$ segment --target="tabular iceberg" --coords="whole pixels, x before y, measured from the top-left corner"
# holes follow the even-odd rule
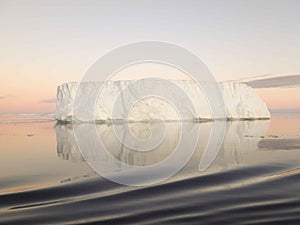
[[[256,93],[254,89],[243,83],[229,82],[218,83],[223,99],[225,106],[225,114],[224,118],[213,118],[210,106],[205,95],[195,82],[191,80],[177,80],[173,82],[189,97],[196,111],[195,115],[189,115],[185,118],[180,117],[172,104],[165,100],[160,98],[152,97],[142,99],[132,106],[130,111],[126,117],[129,121],[148,121],[154,118],[159,118],[166,121],[209,119],[209,120],[218,119],[266,119],[270,118],[270,113],[266,105]],[[126,104],[131,97],[127,95],[122,100],[122,91],[134,81],[121,80],[123,81],[90,82],[82,83],[73,82],[60,85],[57,89],[57,109],[54,117],[59,121],[64,121],[69,122],[73,121],[90,122],[92,117],[96,121],[108,121],[112,119],[124,119],[124,117],[120,118],[114,118],[113,113],[114,105],[117,98],[121,98],[121,101]],[[73,115],[74,107],[77,107],[76,116]],[[163,87],[167,93],[169,87]],[[73,104],[77,95],[76,105]],[[99,92],[101,86],[101,93],[99,96]],[[156,84],[159,85],[159,80]],[[134,95],[134,90],[131,95]],[[139,88],[142,89],[143,85]]]

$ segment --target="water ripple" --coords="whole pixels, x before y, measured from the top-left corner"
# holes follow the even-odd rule
[[[16,193],[1,195],[0,200],[1,212],[5,212],[1,218],[0,224],[123,224],[223,224],[259,224],[277,222],[284,218],[292,224],[294,220],[299,220],[298,214],[300,210],[300,200],[293,191],[296,191],[299,185],[292,182],[300,178],[298,170],[283,173],[280,167],[248,167],[200,176],[194,176],[179,180],[174,180],[154,186],[140,188],[126,187],[101,179],[92,179],[82,182]]]

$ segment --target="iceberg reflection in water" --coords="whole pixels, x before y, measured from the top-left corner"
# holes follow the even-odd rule
[[[93,149],[94,141],[89,132],[94,124],[58,125],[53,129],[54,122],[11,125],[2,125],[0,138],[5,147],[2,151],[6,153],[0,158],[2,167],[1,182],[0,211],[1,217],[0,224],[145,224],[250,224],[299,224],[300,216],[300,166],[299,129],[300,114],[273,114],[271,120],[243,121],[226,121],[226,131],[220,151],[206,170],[199,172],[199,164],[203,157],[210,132],[214,122],[200,123],[190,123],[190,129],[200,129],[200,135],[195,152],[184,168],[174,176],[164,182],[142,187],[125,186],[110,181],[99,176],[88,167],[84,159],[93,160],[110,170],[112,162],[96,154],[82,155],[74,138],[74,129],[79,129],[84,132],[85,144]],[[131,165],[150,165],[168,157],[179,140],[180,132],[180,123],[166,123],[166,132],[163,141],[155,150],[147,152],[132,151],[121,145],[114,135],[112,126],[101,124],[95,126],[98,134],[112,155],[117,159]],[[129,124],[131,132],[137,137],[146,138],[151,133],[146,123]],[[115,173],[127,176],[123,167],[113,167]],[[29,130],[35,136],[31,137],[26,136]]]
[[[114,133],[113,126],[105,124],[56,124],[57,151],[59,156],[64,159],[76,161],[81,161],[96,162],[109,173],[113,173],[128,172],[126,168],[122,167],[123,164],[117,164],[110,157],[97,151],[96,142],[89,133],[95,126],[98,136],[105,147],[114,158],[129,165],[140,166],[146,166],[154,164],[166,159],[173,151],[180,140],[181,128],[181,123],[177,122],[165,122],[166,131],[164,139],[157,147],[150,151],[139,151],[130,149],[121,143],[123,140],[118,140]],[[256,150],[259,142],[268,130],[270,120],[256,120],[254,121],[226,121],[226,131],[221,148],[217,155],[212,160],[206,172],[215,170],[226,169],[237,166],[241,163],[247,164],[247,160],[253,160],[251,158],[247,159],[247,154]],[[206,148],[212,127],[221,121],[198,123],[188,122],[191,129],[200,129],[199,138],[193,155],[187,164],[178,175],[183,175],[187,173],[199,173],[199,163],[204,156]],[[140,140],[144,140],[150,137],[151,131],[148,123],[130,123],[128,124],[119,124],[114,126],[129,126],[130,135],[134,136]],[[91,151],[79,151],[74,132],[74,126],[84,135],[85,146]],[[123,139],[129,134],[124,133]],[[186,148],[191,147],[186,142]],[[157,170],[152,173],[158,173],[161,171]],[[214,139],[220,137],[210,137]],[[164,165],[171,167],[173,165]],[[160,170],[164,168],[160,167]]]

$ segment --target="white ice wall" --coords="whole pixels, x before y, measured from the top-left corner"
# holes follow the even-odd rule
[[[55,115],[55,119],[63,121],[71,121],[73,120],[85,122],[91,119],[91,114],[97,120],[104,121],[112,118],[112,110],[116,99],[121,92],[131,81],[108,81],[103,85],[99,82],[91,82],[83,83],[79,86],[76,82],[61,84],[57,89],[57,109]],[[249,119],[270,118],[270,114],[265,104],[257,94],[253,88],[241,83],[228,82],[224,82],[218,84],[222,93],[226,112],[226,118],[233,119]],[[136,104],[130,112],[128,118],[129,120],[140,121],[148,120],[159,117],[163,120],[179,120],[180,118],[175,109],[167,102],[161,99],[153,98],[146,98]],[[193,115],[193,118],[189,115],[182,119],[213,119],[210,108],[205,96],[194,81],[177,80],[179,81],[172,81],[181,88],[190,98],[196,110],[196,115]],[[80,109],[76,115],[76,119],[73,115],[73,103],[77,92],[78,102],[77,109]],[[95,104],[92,101],[98,94],[100,86],[104,87],[95,105],[95,112],[91,106]],[[126,99],[122,99],[122,103],[128,101],[128,95]],[[170,91],[164,86],[165,91]],[[114,119],[123,119],[121,118],[113,118]],[[144,87],[141,84],[141,89]]]

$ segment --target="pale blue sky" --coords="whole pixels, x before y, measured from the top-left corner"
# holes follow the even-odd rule
[[[239,1],[235,0],[223,1],[96,1],[0,1],[0,96],[18,95],[17,91],[28,92],[27,97],[33,98],[37,92],[44,98],[51,98],[55,95],[56,85],[71,80],[79,80],[90,65],[97,59],[115,47],[136,41],[151,40],[165,41],[177,44],[190,50],[199,56],[209,67],[218,81],[232,79],[236,79],[267,74],[296,74],[300,72],[300,12],[300,1],[283,0]]]

